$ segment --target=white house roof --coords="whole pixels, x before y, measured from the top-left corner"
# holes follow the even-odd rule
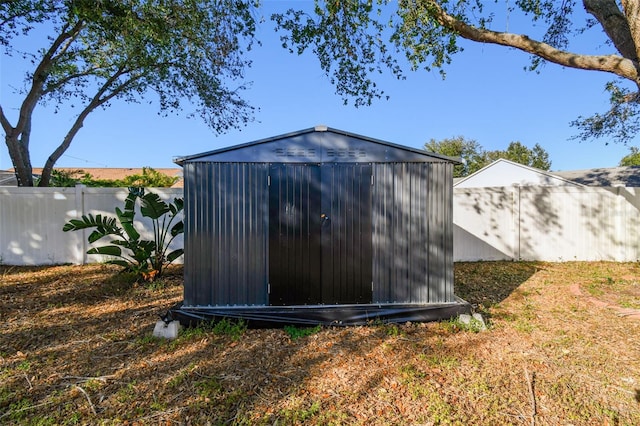
[[[504,159],[499,159],[472,174],[453,183],[455,188],[486,187],[523,186],[583,186],[583,185],[552,173]]]
[[[15,175],[16,174],[12,171],[8,171],[0,170],[0,186],[17,186],[17,181]]]

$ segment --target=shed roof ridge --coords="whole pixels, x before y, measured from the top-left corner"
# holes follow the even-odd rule
[[[320,132],[325,133],[332,133],[381,145],[396,149],[402,150],[424,156],[455,163],[461,163],[460,159],[430,152],[420,149],[398,144],[391,142],[338,129],[322,125],[314,127],[257,140],[216,149],[196,154],[174,158],[173,161],[177,164],[182,166],[185,162],[208,156],[216,155],[235,150],[262,145],[268,143],[283,139],[295,137],[310,133]]]

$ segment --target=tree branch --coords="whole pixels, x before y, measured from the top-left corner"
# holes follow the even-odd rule
[[[577,69],[602,71],[612,73],[629,80],[637,84],[639,77],[637,66],[637,62],[617,55],[580,55],[557,49],[548,44],[534,40],[525,35],[492,31],[470,25],[450,15],[434,0],[425,0],[427,6],[432,12],[433,16],[441,25],[454,31],[464,38],[478,42],[502,45],[515,48],[540,57],[551,62],[564,66]]]
[[[53,167],[57,161],[68,148],[75,136],[82,127],[87,116],[94,110],[130,88],[134,83],[142,77],[142,75],[136,76],[117,86],[107,95],[103,97],[111,85],[128,72],[124,68],[120,68],[117,73],[109,78],[78,116],[60,144],[48,158],[43,168],[39,186],[48,186],[50,179]]]
[[[42,91],[50,70],[53,64],[53,59],[56,52],[65,41],[69,39],[75,39],[78,35],[84,24],[81,20],[72,27],[71,31],[66,31],[67,26],[54,41],[49,49],[45,54],[40,62],[33,75],[31,87],[21,106],[17,125],[12,129],[11,133],[17,137],[22,131],[32,113],[35,106],[42,95]]]
[[[53,92],[57,90],[66,84],[75,79],[89,76],[94,74],[102,68],[97,67],[91,68],[85,70],[85,71],[74,74],[69,75],[56,82],[50,84],[42,91],[42,95],[46,95]]]
[[[3,129],[7,135],[13,130],[13,128],[7,118],[1,105],[0,106],[0,123]]]

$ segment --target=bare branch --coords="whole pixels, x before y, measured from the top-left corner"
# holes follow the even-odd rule
[[[74,74],[70,74],[65,76],[60,80],[54,83],[50,84],[42,91],[42,95],[46,95],[54,92],[73,80],[94,75],[95,73],[104,68],[98,67],[89,68],[81,72]]]
[[[90,398],[88,394],[83,388],[78,385],[72,385],[76,388],[84,395],[88,403],[93,414],[96,415],[97,413],[95,407]]]
[[[123,67],[119,71],[109,78],[92,99],[77,117],[72,126],[65,136],[61,143],[48,158],[43,168],[39,186],[48,186],[53,167],[57,161],[69,147],[72,141],[78,132],[83,126],[86,118],[92,111],[108,102],[115,97],[125,92],[143,76],[141,75],[133,77],[114,88],[111,92],[104,96],[108,92],[111,85],[128,72]]]
[[[1,105],[0,106],[0,123],[2,127],[6,134],[10,134],[8,133],[13,130],[13,128],[7,118]]]
[[[82,21],[80,21],[70,29],[72,30],[66,31],[67,27],[59,34],[41,60],[33,75],[31,88],[24,100],[20,109],[19,118],[15,128],[11,130],[11,135],[19,135],[26,124],[26,120],[30,119],[31,114],[42,94],[43,87],[53,63],[53,59],[56,53],[62,44],[69,39],[75,39],[84,25]]]

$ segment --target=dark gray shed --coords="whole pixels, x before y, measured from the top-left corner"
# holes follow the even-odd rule
[[[454,159],[322,126],[178,159],[176,163],[184,167],[185,235],[184,303],[172,312],[182,318],[241,317],[262,323],[355,324],[378,318],[390,321],[425,320],[439,319],[468,311],[469,305],[455,297],[453,291],[453,271],[452,174]]]

